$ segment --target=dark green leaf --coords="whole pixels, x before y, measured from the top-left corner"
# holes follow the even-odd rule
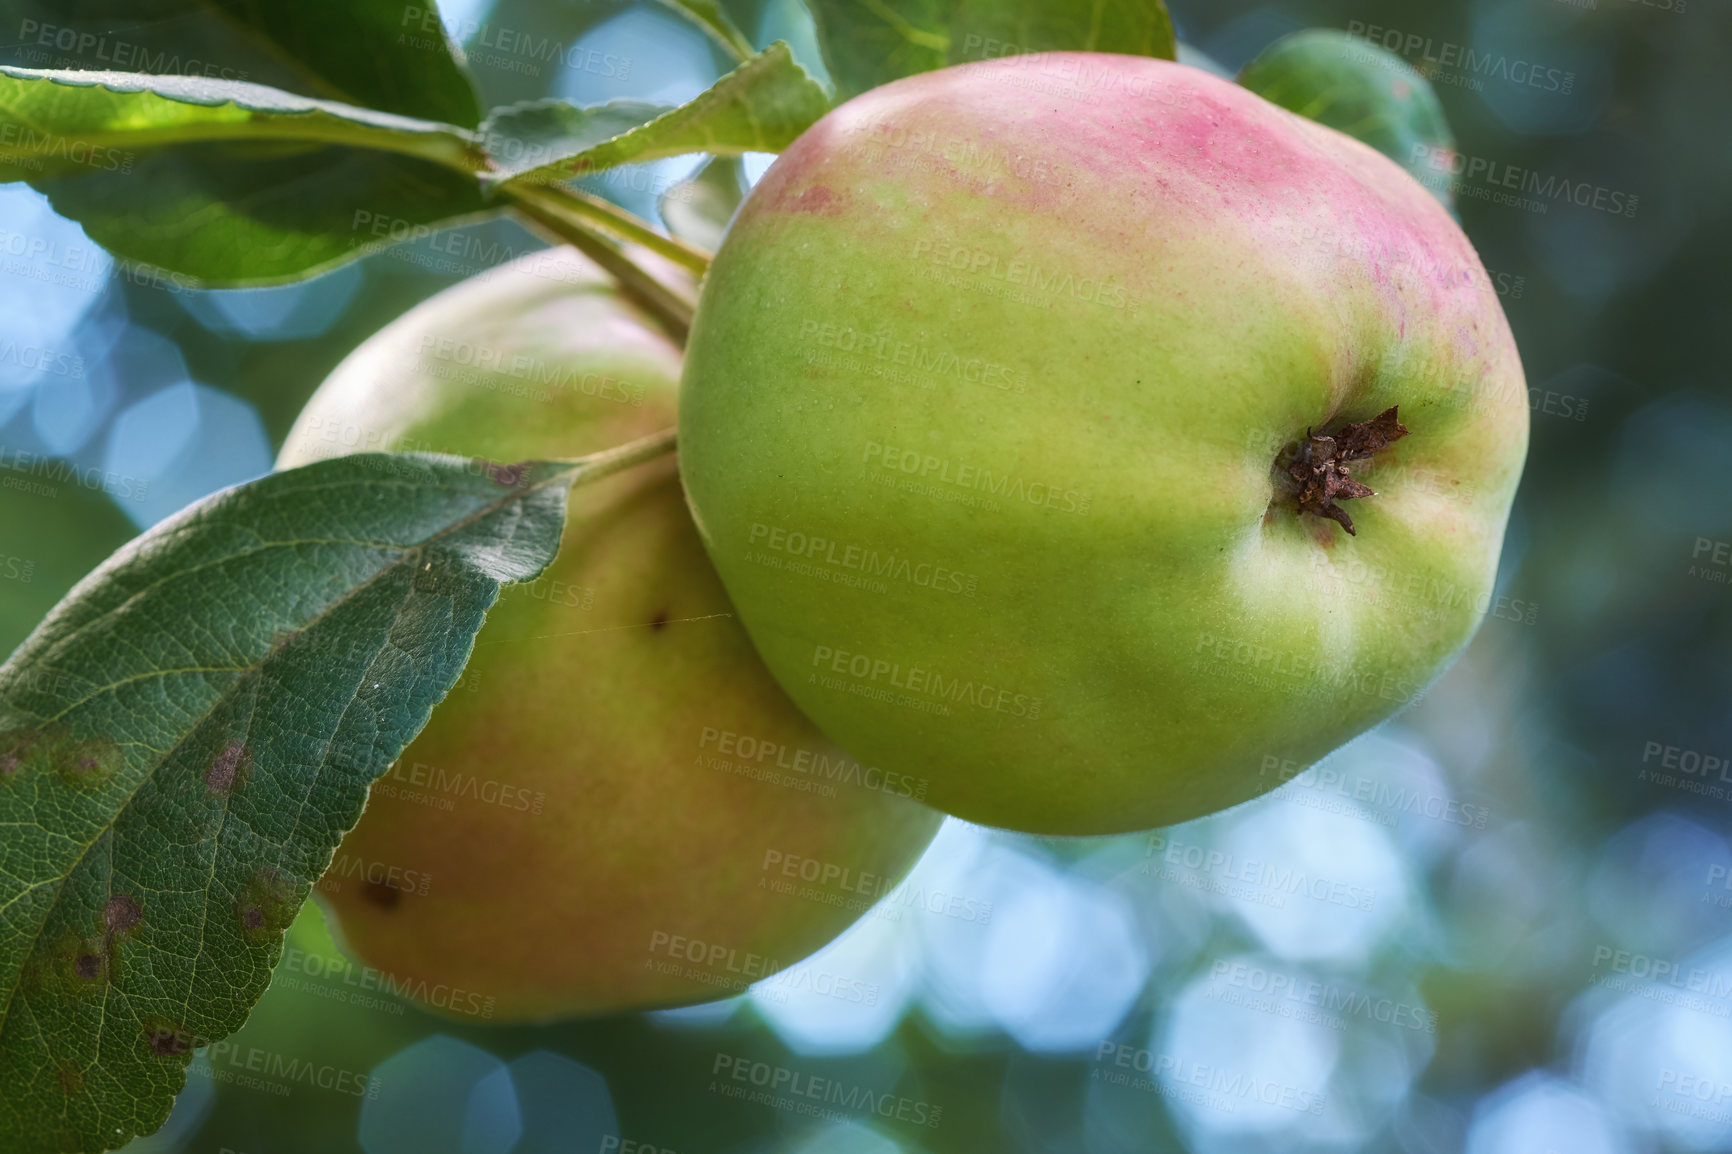
[[[0,68],[0,178],[26,180],[49,195],[57,210],[83,224],[92,237],[117,255],[201,283],[257,284],[305,276],[405,234],[487,209],[472,171],[483,163],[473,134],[462,128],[303,97],[249,83],[111,73],[45,73]]]
[[[1436,169],[1426,162],[1430,156],[1454,150],[1454,140],[1441,104],[1429,81],[1396,55],[1379,46],[1337,30],[1311,29],[1282,38],[1245,66],[1238,79],[1243,86],[1282,107],[1351,136],[1387,155],[1417,177],[1447,206],[1452,203],[1449,187],[1435,182]]]
[[[266,477],[208,498],[137,538],[76,587],[0,669],[0,1025],[0,1150],[106,1150],[162,1125],[195,1049],[233,1032],[266,987],[286,928],[362,807],[369,786],[407,744],[457,678],[501,583],[533,579],[556,554],[564,524],[565,495],[580,466],[539,463],[506,467],[432,455],[346,457]]]
[[[248,80],[301,94],[474,128],[481,118],[477,98],[440,23],[434,0],[406,3],[401,0],[16,0],[9,5],[8,47],[0,50],[0,61],[23,66],[205,76],[216,79]]]
[[[781,151],[830,108],[826,94],[794,60],[785,42],[778,42],[729,73],[689,103],[670,110],[637,103],[617,103],[587,109],[556,102],[540,102],[500,111],[484,124],[483,135],[495,164],[496,180],[562,181],[611,167],[697,152],[734,156],[753,151]]]
[[[1107,52],[1173,59],[1177,50],[1170,17],[1162,0],[1090,0],[1086,3],[1062,3],[1051,0],[810,0],[825,60],[842,100],[904,76],[962,63],[1024,53],[1069,50]]]
[[[198,145],[163,151],[136,161],[130,174],[96,173],[35,182],[60,213],[80,222],[92,239],[124,259],[169,270],[180,283],[235,286],[276,283],[304,278],[384,245],[491,211],[474,179],[446,168],[406,158],[342,148],[243,149],[231,146]]]

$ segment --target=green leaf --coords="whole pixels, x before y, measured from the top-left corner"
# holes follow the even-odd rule
[[[693,100],[672,110],[636,103],[614,103],[588,109],[552,101],[521,105],[497,112],[482,128],[495,167],[491,180],[549,182],[571,179],[614,166],[700,152],[726,156],[782,150],[830,109],[827,95],[793,59],[786,42],[778,42],[729,73]]]
[[[1454,139],[1441,104],[1430,82],[1398,56],[1375,44],[1337,30],[1310,29],[1280,39],[1242,69],[1238,83],[1283,108],[1354,137],[1396,161],[1429,188],[1446,206],[1452,205],[1449,187],[1435,183],[1436,170],[1425,162],[1430,155],[1454,149]]]
[[[64,174],[90,168],[115,171],[124,154],[189,143],[238,141],[350,146],[417,157],[461,169],[478,163],[473,136],[454,126],[305,97],[247,82],[109,72],[43,71],[0,66],[0,122],[12,130],[0,134],[0,175],[15,179]]]
[[[410,741],[457,678],[502,583],[534,579],[558,551],[569,485],[586,470],[582,463],[500,466],[426,454],[366,454],[275,474],[207,498],[137,538],[79,584],[0,669],[0,1015],[0,1150],[108,1150],[164,1121],[195,1050],[236,1030],[268,983],[285,930],[360,812],[370,784]]]
[[[259,31],[309,75],[309,90],[317,94],[324,87],[333,99],[419,118],[476,128],[482,116],[477,96],[442,25],[436,0],[411,3],[395,0],[209,0],[221,14]]]
[[[216,79],[249,80],[301,94],[474,128],[482,115],[475,93],[441,25],[434,0],[406,3],[401,0],[214,0],[17,0],[7,8],[16,18],[8,28],[9,46],[0,52],[3,62],[47,68],[108,69],[157,74],[207,75]]]
[[[567,101],[549,99],[526,102],[494,110],[482,126],[483,142],[493,164],[492,181],[501,182],[526,174],[539,172],[556,180],[566,178],[562,166],[569,161],[581,169],[578,158],[629,135],[674,110],[672,106],[622,100],[592,107],[579,107]]]
[[[720,46],[737,60],[744,61],[754,55],[751,43],[722,8],[718,0],[660,0],[663,4],[685,16],[711,36]]]
[[[178,284],[232,287],[274,284],[303,279],[402,239],[494,212],[473,178],[424,162],[339,148],[249,154],[235,149],[196,145],[146,157],[136,163],[130,175],[94,174],[34,183],[61,214],[80,222],[93,240],[125,260],[166,270]]]
[[[1024,53],[1070,50],[1106,52],[1175,59],[1176,45],[1171,19],[1162,0],[1089,0],[1083,4],[1047,0],[810,0],[825,60],[842,100],[904,76],[962,63]]]
[[[694,176],[674,186],[662,198],[659,204],[660,213],[670,232],[681,239],[712,252],[719,248],[728,225],[744,198],[745,183],[739,159],[718,157],[710,161]]]
[[[92,238],[122,258],[168,270],[196,283],[260,284],[305,276],[413,231],[484,211],[488,203],[471,173],[483,163],[476,137],[468,129],[304,97],[244,82],[114,73],[45,72],[0,67],[0,179],[25,179],[49,196],[57,211],[82,223]]]

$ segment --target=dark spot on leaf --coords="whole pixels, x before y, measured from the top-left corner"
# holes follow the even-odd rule
[[[81,789],[95,789],[113,779],[121,767],[123,755],[119,745],[98,738],[81,741],[64,740],[57,742],[51,758],[63,782],[71,787]]]
[[[668,622],[669,618],[668,612],[664,610],[657,613],[650,624],[653,631],[659,632],[665,628]]]
[[[383,882],[369,880],[364,884],[362,895],[369,903],[381,909],[388,910],[396,909],[401,900],[402,895],[400,890]]]
[[[69,1096],[84,1092],[85,1082],[82,1071],[69,1062],[62,1061],[56,1063],[56,1074],[60,1089],[63,1094]]]
[[[486,466],[492,479],[498,484],[505,487],[515,487],[523,482],[529,471],[528,463],[502,464],[487,461]]]
[[[190,1052],[194,1045],[194,1037],[181,1024],[160,1018],[153,1018],[144,1022],[143,1029],[150,1048],[158,1057],[176,1057]]]
[[[231,740],[214,757],[205,775],[205,781],[212,796],[227,796],[231,792],[243,770],[250,762],[250,753],[240,740]]]
[[[43,940],[24,968],[23,978],[27,986],[34,991],[68,997],[90,996],[101,990],[105,981],[114,981],[118,957],[102,935],[82,936],[70,929],[49,940]]]
[[[23,728],[0,733],[0,783],[9,781],[35,757],[43,753],[46,740],[43,731],[33,728]]]
[[[121,894],[110,897],[104,907],[104,921],[110,936],[124,934],[138,924],[143,913],[138,902],[130,895]]]
[[[299,908],[303,895],[301,888],[292,878],[275,869],[265,868],[253,872],[235,902],[237,920],[244,937],[256,943],[271,941],[288,927]]]

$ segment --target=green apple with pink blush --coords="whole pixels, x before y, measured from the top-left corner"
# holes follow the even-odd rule
[[[941,817],[915,802],[923,783],[859,763],[826,741],[774,684],[739,625],[691,524],[672,460],[667,458],[573,490],[559,556],[536,582],[506,589],[489,614],[461,680],[372,793],[318,889],[347,948],[431,1008],[459,1018],[528,1022],[721,998],[823,946],[859,916],[859,902],[828,901],[786,881],[782,866],[812,862],[890,883],[925,849]],[[301,414],[280,460],[285,467],[361,449],[433,450],[501,461],[580,455],[661,431],[673,423],[681,351],[587,259],[562,248],[525,257],[426,300],[361,345],[328,377]]]
[[[1446,210],[1397,165],[1368,147],[1202,71],[1143,57],[1052,54],[1003,59],[913,76],[870,91],[835,110],[779,157],[741,208],[704,283],[685,363],[679,421],[681,471],[700,534],[751,639],[784,690],[823,730],[862,759],[930,781],[929,802],[971,821],[1043,833],[1091,835],[1171,824],[1239,803],[1284,781],[1265,766],[1310,763],[1417,698],[1467,644],[1485,613],[1527,441],[1527,393],[1514,342],[1479,257]]]

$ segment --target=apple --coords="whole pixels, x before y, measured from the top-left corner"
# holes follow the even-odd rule
[[[524,1021],[726,997],[821,947],[853,921],[923,850],[941,818],[913,800],[922,784],[844,755],[799,714],[757,659],[696,536],[671,456],[574,491],[560,555],[540,580],[505,590],[482,630],[461,679],[397,762],[373,787],[365,811],[316,889],[378,991],[404,994],[467,1021]],[[291,431],[280,466],[367,449],[444,451],[501,461],[584,455],[673,425],[681,352],[575,251],[557,250],[526,257],[431,298],[364,343],[320,386]]]
[[[687,352],[679,426],[681,470],[701,535],[755,645],[788,695],[833,738],[869,761],[931,781],[927,802],[971,821],[1044,834],[1104,834],[1180,822],[1252,798],[1415,699],[1467,643],[1486,611],[1527,438],[1527,394],[1513,338],[1472,244],[1424,188],[1378,152],[1203,71],[1145,58],[1056,52],[970,64],[891,82],[835,109],[779,157],[740,209],[704,283]]]

